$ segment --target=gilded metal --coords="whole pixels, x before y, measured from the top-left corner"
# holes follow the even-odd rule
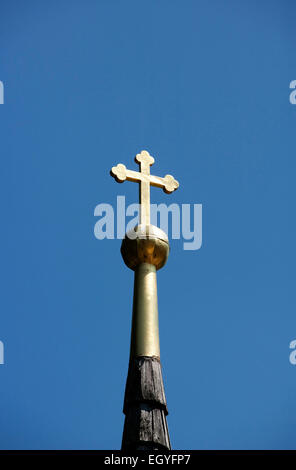
[[[135,158],[136,163],[138,163],[140,167],[140,172],[126,169],[125,165],[119,164],[111,169],[110,174],[115,178],[117,182],[121,183],[126,180],[140,183],[140,224],[146,225],[150,225],[150,185],[162,188],[167,193],[171,193],[179,187],[178,181],[171,175],[167,175],[163,178],[151,175],[150,174],[150,167],[155,162],[154,158],[146,151],[144,150],[137,154]]]
[[[147,226],[139,225],[126,234],[126,235],[122,242],[121,248],[121,252],[124,262],[130,269],[135,270],[140,263],[149,263],[155,266],[156,270],[162,268],[166,263],[169,253],[169,243],[167,235],[162,230],[155,226],[151,225]]]
[[[135,270],[134,289],[133,312],[131,342],[130,357],[151,356],[160,357],[158,318],[157,289],[156,274],[156,267],[149,263],[140,263]]]
[[[136,155],[135,160],[140,166],[140,172],[126,169],[125,165],[119,164],[111,169],[111,174],[117,181],[121,183],[127,180],[139,183],[140,215],[139,225],[126,234],[122,242],[121,253],[125,264],[135,272],[134,286],[133,312],[130,357],[134,358],[139,356],[160,357],[158,319],[157,290],[156,271],[164,266],[169,254],[169,243],[167,235],[159,228],[150,224],[150,186],[160,187],[168,194],[179,188],[179,184],[172,175],[167,175],[163,178],[150,175],[150,166],[154,163],[154,159],[146,150]]]

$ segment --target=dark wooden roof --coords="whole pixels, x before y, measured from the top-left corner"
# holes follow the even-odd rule
[[[137,450],[158,450],[171,449],[168,429],[166,417],[168,413],[163,383],[161,365],[159,359],[155,357],[150,357],[142,356],[130,360],[125,393],[124,406],[125,420],[122,443],[122,450],[128,451]]]

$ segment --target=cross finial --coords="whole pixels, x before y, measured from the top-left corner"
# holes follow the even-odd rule
[[[179,187],[178,181],[171,175],[167,175],[163,178],[151,175],[150,174],[150,166],[154,164],[154,158],[146,151],[144,150],[140,153],[136,155],[135,160],[140,166],[140,172],[126,169],[125,165],[119,164],[111,169],[111,175],[115,178],[117,182],[121,183],[127,180],[139,183],[140,189],[140,219],[139,223],[145,225],[150,225],[150,186],[154,186],[162,188],[167,193],[171,193]]]

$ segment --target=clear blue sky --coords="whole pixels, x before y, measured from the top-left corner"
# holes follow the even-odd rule
[[[128,365],[133,277],[120,258],[120,240],[98,240],[93,236],[95,206],[102,202],[115,204],[117,194],[125,194],[130,202],[138,201],[136,184],[117,185],[109,175],[110,167],[119,162],[135,168],[134,155],[145,148],[157,159],[152,171],[159,175],[171,173],[180,181],[180,189],[170,197],[154,188],[152,202],[203,203],[203,247],[197,251],[183,251],[182,242],[174,239],[168,265],[158,274],[161,353],[169,413],[168,422],[174,449],[203,449],[296,448],[296,367],[289,363],[289,342],[296,338],[295,291],[296,238],[295,209],[295,142],[296,106],[289,104],[289,83],[296,78],[295,45],[296,4],[292,1],[150,0],[18,1],[1,1],[0,28],[0,77],[5,87],[5,104],[0,106],[1,132],[1,302],[0,337],[5,347],[5,364],[0,366],[0,440],[2,449],[120,449],[123,422],[122,405]]]

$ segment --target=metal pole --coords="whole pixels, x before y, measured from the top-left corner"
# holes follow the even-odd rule
[[[141,263],[135,268],[133,311],[132,323],[131,342],[130,357],[135,358],[141,356],[147,356],[160,358],[159,335],[158,314],[156,267],[148,263]]]

